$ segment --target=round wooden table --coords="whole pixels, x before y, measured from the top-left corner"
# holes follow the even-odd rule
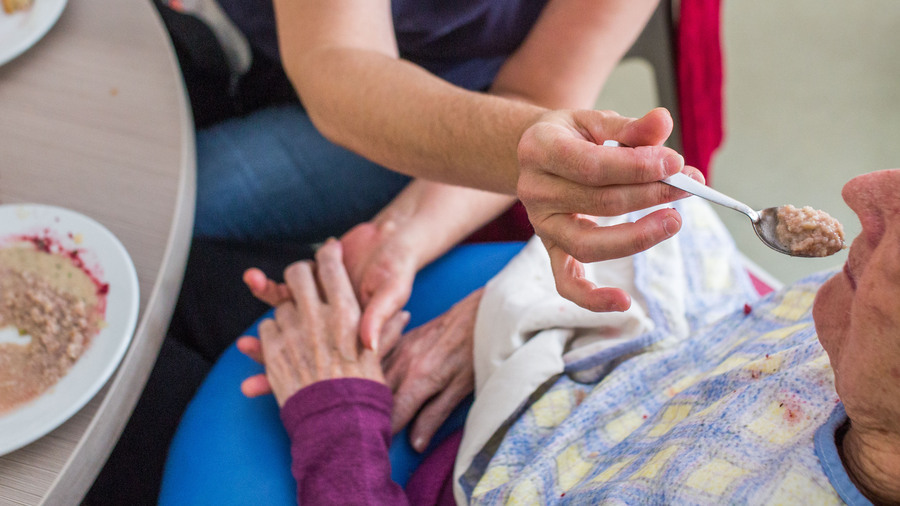
[[[170,40],[154,6],[148,0],[70,0],[55,26],[30,49],[0,68],[0,203],[34,202],[66,207],[90,216],[109,228],[123,243],[136,265],[140,284],[140,314],[132,344],[114,376],[90,403],[63,425],[37,441],[0,458],[0,504],[78,504],[88,490],[116,442],[142,390],[157,355],[177,298],[189,249],[195,194],[195,157],[193,123],[182,79]]]

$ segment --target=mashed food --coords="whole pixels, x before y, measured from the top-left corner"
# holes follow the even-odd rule
[[[33,4],[33,0],[2,0],[3,9],[7,14],[11,14],[20,11],[26,10],[30,8]]]
[[[778,207],[776,234],[778,240],[788,248],[792,255],[811,257],[822,257],[831,255],[842,249],[844,244],[844,234],[842,226],[838,221],[826,213],[808,206],[797,208],[791,205]]]
[[[38,396],[57,383],[80,357],[98,331],[102,320],[104,291],[98,289],[98,283],[77,263],[77,256],[66,256],[41,250],[40,243],[21,242],[0,249],[0,329],[14,329],[23,340],[14,342],[0,342],[0,413],[10,410]]]

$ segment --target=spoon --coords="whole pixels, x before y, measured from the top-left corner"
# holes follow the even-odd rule
[[[776,251],[791,256],[798,256],[809,257],[814,256],[803,252],[794,252],[778,239],[776,232],[778,221],[777,215],[778,207],[770,207],[757,211],[745,204],[719,192],[681,173],[677,173],[660,181],[666,184],[703,198],[709,201],[740,212],[746,215],[750,218],[753,228],[756,234],[764,244]]]
[[[661,182],[728,208],[741,212],[750,218],[755,233],[764,244],[776,251],[790,256],[805,257],[813,257],[818,256],[802,251],[793,251],[778,238],[776,232],[778,221],[777,215],[779,207],[772,207],[764,209],[758,211],[739,201],[721,193],[697,181],[682,173],[677,173],[661,180]],[[617,147],[622,146],[616,141],[608,140],[603,142],[603,146]]]

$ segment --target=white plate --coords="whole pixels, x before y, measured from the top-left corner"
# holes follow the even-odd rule
[[[66,251],[78,250],[78,255],[91,275],[99,281],[109,285],[104,318],[107,324],[94,338],[91,344],[66,375],[53,387],[37,398],[0,416],[0,455],[13,451],[45,435],[63,423],[84,406],[100,389],[115,371],[130,343],[136,325],[139,303],[138,279],[130,256],[116,237],[96,221],[73,211],[57,207],[32,204],[0,205],[0,247],[19,241],[15,236],[48,237]]]
[[[35,0],[30,9],[8,15],[0,6],[0,66],[16,57],[28,49],[44,36],[57,21],[65,7],[67,0]]]

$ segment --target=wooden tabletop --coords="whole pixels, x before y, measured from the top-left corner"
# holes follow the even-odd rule
[[[114,376],[94,399],[71,419],[45,437],[0,458],[0,504],[77,504],[87,491],[113,447],[139,397],[158,352],[180,288],[192,229],[195,183],[195,157],[193,128],[184,87],[171,44],[155,9],[149,0],[70,0],[55,26],[32,48],[0,68],[0,203],[34,202],[67,207],[98,220],[120,239],[135,263],[140,284],[140,314],[132,344]]]

